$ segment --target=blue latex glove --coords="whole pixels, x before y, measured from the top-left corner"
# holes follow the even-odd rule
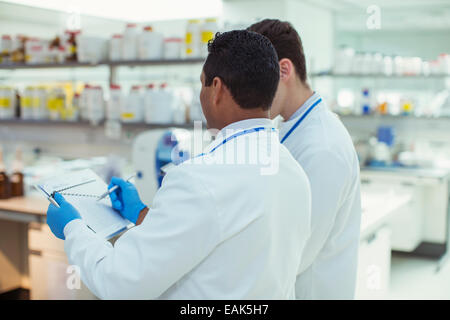
[[[118,211],[125,218],[134,223],[136,222],[142,209],[143,209],[147,206],[140,200],[137,190],[133,184],[122,179],[116,177],[112,177],[111,182],[107,189],[110,189],[116,185],[120,187],[111,193],[110,192],[110,197],[112,204],[113,208]]]
[[[60,239],[65,240],[64,232],[64,227],[71,221],[75,219],[81,219],[81,217],[77,210],[69,203],[67,202],[61,194],[55,192],[54,198],[59,205],[59,208],[52,204],[48,205],[47,216],[47,223],[55,236]]]

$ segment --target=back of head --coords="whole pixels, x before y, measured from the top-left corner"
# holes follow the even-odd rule
[[[288,22],[282,21],[275,19],[266,19],[250,26],[247,30],[259,33],[263,35],[269,39],[277,52],[278,57],[280,60],[286,58],[292,61],[296,72],[302,82],[305,82],[307,78],[306,69],[306,62],[301,38],[293,26]]]
[[[279,69],[278,58],[275,50],[269,40],[265,37],[257,33],[244,30],[235,30],[223,33],[217,33],[214,39],[209,42],[208,47],[209,53],[204,65],[203,69],[205,77],[205,86],[209,87],[216,76],[221,79],[230,92],[233,99],[240,108],[245,109],[261,108],[264,110],[269,110],[276,92],[279,80]]]

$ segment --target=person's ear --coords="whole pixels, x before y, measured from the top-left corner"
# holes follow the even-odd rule
[[[290,78],[290,77],[294,70],[293,67],[293,65],[290,59],[284,58],[279,61],[280,73],[280,81],[284,81]]]
[[[215,77],[213,80],[211,85],[212,89],[212,103],[216,106],[219,104],[222,99],[224,87],[224,85],[222,81],[219,77]]]

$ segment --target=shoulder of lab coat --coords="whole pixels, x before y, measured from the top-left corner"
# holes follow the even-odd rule
[[[205,258],[219,242],[221,237],[217,216],[217,210],[214,197],[199,178],[191,174],[191,166],[181,165],[172,170],[165,176],[162,186],[155,195],[154,202],[142,224],[131,229],[119,238],[113,246],[108,242],[98,237],[80,220],[75,220],[69,223],[65,230],[65,249],[70,263],[80,266],[81,278],[91,291],[99,297],[109,299],[150,299],[158,297]]]

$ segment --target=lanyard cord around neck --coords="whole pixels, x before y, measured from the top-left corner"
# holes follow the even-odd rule
[[[231,140],[232,140],[240,136],[251,133],[256,132],[263,130],[268,130],[275,131],[275,128],[260,127],[256,127],[256,128],[247,129],[236,133],[226,138],[219,144],[209,151],[208,153],[211,153],[215,151],[219,147],[224,145]],[[206,153],[202,153],[196,156],[197,157],[198,157],[206,155]]]
[[[291,128],[281,140],[281,143],[283,143],[292,133],[300,124],[306,117],[322,100],[320,97],[317,101],[312,104],[306,112],[304,112],[300,118]]]

